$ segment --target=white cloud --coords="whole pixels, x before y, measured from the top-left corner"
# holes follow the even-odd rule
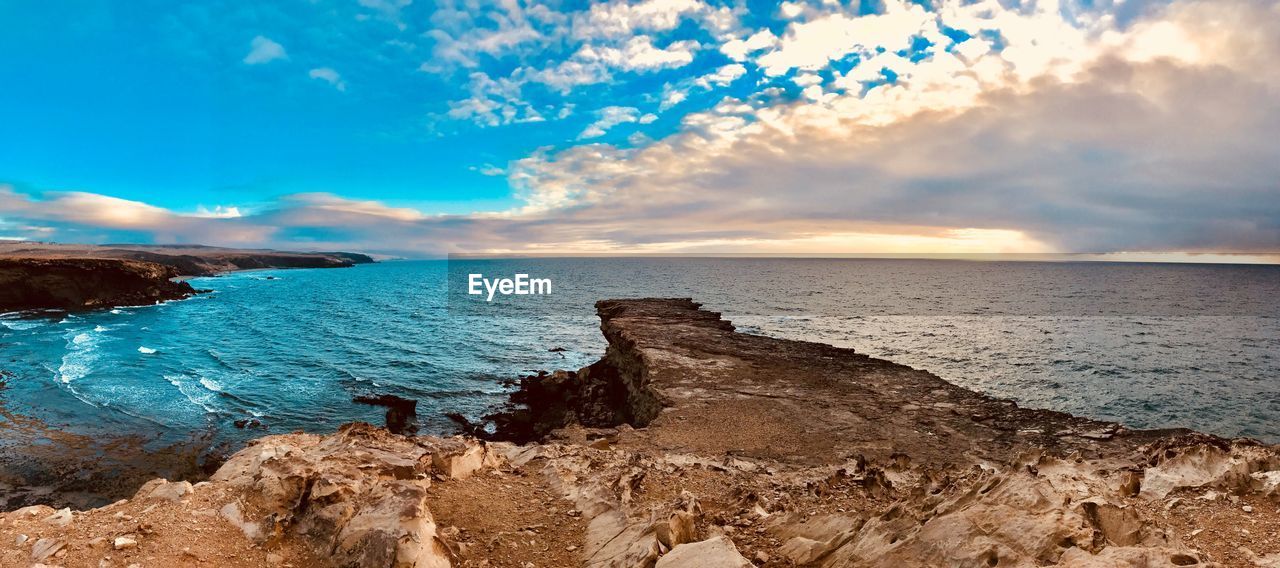
[[[392,207],[373,200],[352,200],[328,193],[304,193],[289,195],[281,200],[285,203],[300,209],[328,212],[404,221],[420,220],[426,217],[422,212],[411,208]]]
[[[661,111],[665,111],[683,102],[687,99],[687,93],[669,84],[664,87],[659,109]]]
[[[580,39],[609,38],[613,39],[628,38],[639,32],[659,32],[674,29],[684,18],[709,13],[711,9],[705,4],[697,0],[645,0],[634,3],[623,0],[614,0],[593,4],[590,9],[574,18],[573,31],[574,36]]]
[[[449,118],[461,120],[471,120],[483,126],[496,126],[513,123],[541,121],[545,118],[526,101],[522,99],[520,82],[509,78],[494,79],[482,72],[470,73],[469,82],[470,98],[448,103],[451,109],[446,113]]]
[[[654,45],[651,36],[634,36],[619,47],[584,45],[574,57],[582,61],[603,63],[608,66],[626,71],[648,71],[660,69],[681,67],[692,62],[694,57],[694,51],[699,47],[696,41],[681,41],[673,42],[665,48],[659,48]]]
[[[226,206],[218,205],[211,209],[201,205],[197,209],[193,216],[197,217],[212,218],[236,218],[244,216],[239,208],[235,206]]]
[[[245,64],[253,65],[262,64],[281,59],[287,59],[287,55],[282,45],[263,36],[259,35],[252,39],[250,43],[250,50],[243,60]]]
[[[766,29],[757,32],[746,39],[735,39],[728,41],[721,46],[720,51],[734,61],[745,61],[751,55],[762,50],[773,47],[777,44],[778,40],[771,30]]]
[[[477,68],[481,63],[480,55],[495,58],[535,50],[559,38],[567,24],[567,16],[539,4],[525,6],[518,2],[469,0],[461,3],[450,0],[441,0],[431,18],[432,28],[426,35],[434,41],[433,59],[423,64],[421,70],[431,72],[444,72],[452,65]]]
[[[530,81],[544,84],[563,95],[569,94],[575,87],[601,83],[611,80],[612,75],[607,65],[599,61],[589,62],[584,62],[576,60],[566,60],[554,66],[539,70],[529,67],[521,68],[512,73],[512,79],[521,83]]]
[[[472,166],[468,168],[484,176],[495,177],[506,175],[506,169],[487,163],[480,166]]]
[[[505,83],[501,97],[474,94],[477,86],[472,72],[471,98],[453,101],[444,116],[453,119],[472,119],[485,126],[520,121],[515,117],[532,116],[533,108],[510,102],[523,99],[526,85],[542,86],[563,97],[580,87],[618,80],[623,73],[647,73],[683,67],[694,61],[702,47],[697,41],[686,39],[671,41],[666,34],[691,21],[718,39],[739,31],[740,7],[712,7],[699,0],[610,0],[595,2],[576,12],[561,13],[541,4],[527,5],[503,0],[441,0],[431,20],[433,28],[425,34],[433,43],[433,57],[418,68],[423,72],[448,74],[460,67],[478,69],[494,60],[513,65],[514,70],[502,77],[485,70],[487,80]],[[562,100],[561,104],[539,105],[538,109],[567,108]]]
[[[331,68],[314,68],[309,71],[309,77],[313,79],[319,79],[328,83],[339,91],[346,91],[346,83],[342,78],[340,74]]]
[[[805,7],[803,3],[799,2],[783,2],[779,7],[779,16],[784,19],[794,19],[804,13]]]
[[[579,139],[588,139],[603,136],[607,131],[620,124],[647,121],[642,123],[651,122],[657,118],[647,119],[648,115],[642,116],[639,109],[632,107],[610,106],[599,110],[597,120],[591,124],[579,135]]]
[[[991,51],[991,43],[983,39],[976,37],[972,37],[958,44],[953,48],[952,52],[962,57],[967,61],[972,62]]]
[[[714,88],[727,86],[745,75],[747,71],[743,65],[734,63],[722,66],[711,73],[698,78],[694,80],[694,85],[708,90]]]
[[[842,13],[829,14],[808,21],[791,24],[777,46],[758,57],[757,62],[768,75],[782,75],[792,69],[812,70],[824,67],[830,62],[853,53],[874,53],[877,47],[892,52],[910,47],[911,38],[933,23],[934,17],[921,6],[897,0],[886,0],[884,14],[861,16],[853,16]]]

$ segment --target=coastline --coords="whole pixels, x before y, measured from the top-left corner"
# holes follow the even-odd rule
[[[374,261],[370,257],[353,253],[295,253],[198,247],[194,250],[165,247],[142,247],[140,252],[123,245],[101,247],[0,242],[0,315],[26,317],[60,317],[68,313],[119,308],[151,306],[186,299],[205,291],[192,287],[186,280],[233,272],[289,268],[343,268]],[[15,507],[39,502],[87,508],[130,494],[142,483],[156,476],[201,480],[214,471],[230,452],[211,445],[209,432],[194,432],[185,440],[160,445],[143,435],[130,435],[104,440],[67,432],[36,417],[19,414],[5,408],[3,385],[0,388],[0,505]],[[127,257],[135,253],[143,254],[143,260]]]
[[[375,261],[364,254],[343,252],[308,253],[262,250],[248,250],[198,246],[118,245],[60,245],[44,243],[0,243],[0,313],[46,310],[76,311],[147,305],[187,298],[198,293],[186,280],[193,278],[245,270],[299,268],[344,268]]]
[[[104,555],[171,566],[198,557],[224,566],[299,565],[440,566],[494,565],[681,566],[1043,565],[1100,566],[1240,565],[1275,558],[1280,451],[1248,439],[1229,440],[1182,430],[1139,430],[1051,411],[1026,409],[955,386],[927,372],[826,345],[748,335],[688,299],[606,300],[597,304],[608,349],[600,361],[576,371],[559,371],[523,379],[510,404],[488,418],[497,433],[451,438],[397,436],[367,425],[347,425],[334,435],[292,434],[265,436],[238,452],[204,484],[149,483],[130,501],[81,513],[33,507],[0,515],[0,541],[28,536],[26,543],[0,553],[6,563],[34,558],[34,542],[61,543],[59,564],[92,566]],[[205,544],[194,529],[219,535]],[[122,549],[112,545],[119,537],[134,542]],[[194,518],[194,523],[165,523],[170,518]],[[235,557],[218,556],[231,549],[245,552]]]

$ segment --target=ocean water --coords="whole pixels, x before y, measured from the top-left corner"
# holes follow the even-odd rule
[[[891,260],[630,258],[420,261],[388,262],[346,269],[252,271],[192,280],[193,286],[213,291],[190,299],[153,306],[74,314],[0,315],[0,368],[13,374],[0,394],[1,421],[22,417],[103,442],[133,434],[162,445],[199,437],[232,446],[265,431],[236,428],[235,420],[258,419],[270,432],[327,431],[353,419],[381,423],[382,409],[351,403],[355,395],[389,393],[419,400],[420,426],[429,433],[450,429],[444,410],[478,417],[505,397],[504,381],[538,370],[575,369],[599,358],[605,346],[593,308],[595,300],[614,297],[691,296],[734,321],[745,332],[835,344],[932,371],[950,381],[1032,407],[1049,408],[1144,427],[1189,427],[1226,436],[1244,435],[1280,443],[1280,267]],[[465,294],[465,274],[507,277],[519,272],[553,279],[551,295],[500,298],[491,304]]]

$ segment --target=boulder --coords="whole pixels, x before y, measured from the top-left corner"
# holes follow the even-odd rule
[[[417,401],[403,398],[395,395],[385,394],[373,396],[356,396],[352,400],[357,403],[384,407],[388,409],[385,415],[385,425],[388,430],[396,434],[413,433],[416,429],[415,420]]]
[[[134,499],[158,499],[173,502],[177,502],[194,492],[192,483],[185,481],[171,482],[167,480],[158,478],[145,483],[135,494]]]
[[[41,538],[33,544],[31,556],[34,561],[39,562],[51,557],[56,554],[65,547],[65,542],[56,539],[48,538]]]
[[[678,545],[665,555],[657,560],[656,568],[745,568],[753,565],[739,553],[735,545],[728,537],[720,536],[711,539]]]
[[[372,566],[402,568],[441,568],[449,566],[449,552],[439,537],[427,500],[431,472],[449,477],[470,474],[480,468],[497,462],[480,442],[455,439],[405,438],[363,423],[344,425],[335,436],[299,434],[266,438],[232,456],[211,478],[212,483],[240,489],[240,498],[225,505],[220,514],[253,541],[268,545],[282,538],[303,538],[312,549],[331,554],[338,566]]]

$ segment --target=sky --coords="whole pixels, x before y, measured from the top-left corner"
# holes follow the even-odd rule
[[[40,2],[0,1],[0,238],[82,243],[186,243],[309,250],[344,249],[418,258],[453,252],[837,253],[1091,252],[1280,253],[1280,4],[1280,0],[899,0],[770,2],[705,0],[537,2],[468,0],[100,1]]]

